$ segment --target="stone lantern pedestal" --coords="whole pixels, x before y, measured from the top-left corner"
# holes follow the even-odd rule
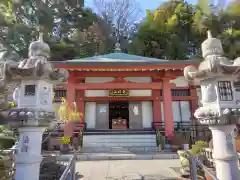
[[[20,151],[23,152],[16,155],[15,161],[16,165],[16,171],[15,175],[17,180],[35,180],[39,179],[40,164],[42,160],[41,149],[42,136],[43,134],[42,128],[36,127],[21,127],[23,128],[19,128],[20,138]]]
[[[60,82],[67,82],[68,72],[64,70],[55,70],[48,60],[50,53],[50,49],[48,45],[44,43],[42,33],[38,40],[30,44],[29,49],[29,58],[24,60],[19,63],[9,60],[4,64],[3,73],[3,77],[0,83],[5,85],[10,82],[16,82],[20,83],[19,87],[15,89],[13,96],[14,99],[17,103],[17,107],[10,110],[8,116],[8,121],[11,126],[18,128],[19,133],[20,135],[18,149],[15,157],[16,171],[15,180],[39,180],[40,165],[42,158],[41,152],[42,140],[42,136],[44,131],[50,124],[55,123],[55,113],[53,109],[53,84]]]
[[[210,32],[208,32],[208,38],[202,44],[202,54],[204,59],[200,64],[198,68],[191,66],[186,67],[184,70],[184,75],[190,83],[199,84],[200,82],[202,97],[202,107],[199,107],[195,112],[195,117],[199,120],[201,124],[208,125],[213,137],[213,157],[216,168],[216,172],[218,180],[240,180],[240,174],[237,163],[238,159],[234,137],[234,131],[238,122],[239,124],[240,114],[240,109],[239,102],[240,98],[237,94],[236,89],[234,86],[234,82],[237,78],[240,71],[240,59],[238,58],[231,63],[232,61],[224,57],[221,41],[212,37]]]
[[[210,126],[209,129],[211,130],[213,138],[213,142],[214,150],[213,157],[215,161],[216,167],[217,176],[221,178],[218,179],[224,179],[228,180],[229,178],[232,180],[236,179],[237,180],[239,179],[239,169],[237,164],[238,160],[238,157],[236,153],[235,140],[233,136],[231,135],[234,130],[237,127],[234,125],[226,125],[224,126]]]

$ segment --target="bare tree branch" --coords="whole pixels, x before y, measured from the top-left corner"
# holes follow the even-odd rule
[[[111,26],[112,30],[116,35],[120,40],[124,35],[124,38],[130,37],[134,30],[134,26],[136,26],[136,22],[138,22],[140,18],[139,16],[141,11],[140,7],[136,1],[134,0],[94,0],[94,7],[99,15],[103,18],[104,22]]]

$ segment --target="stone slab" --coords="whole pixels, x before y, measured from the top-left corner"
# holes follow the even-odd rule
[[[123,153],[80,153],[78,154],[77,155],[77,160],[80,161],[94,161],[113,160],[146,160],[161,159],[165,160],[169,159],[169,160],[173,159],[177,159],[179,158],[177,154],[175,153],[157,153],[153,154],[145,153],[141,154]],[[61,155],[58,157],[60,161],[69,161],[72,155],[73,154],[69,154],[67,155]]]
[[[177,180],[180,178],[167,169],[170,167],[180,167],[180,161],[175,159],[176,160],[125,160],[119,161],[115,160],[103,161],[80,161],[76,163],[76,171],[79,174],[80,180],[142,180],[140,179],[149,180]]]

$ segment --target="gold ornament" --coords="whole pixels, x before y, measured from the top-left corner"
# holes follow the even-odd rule
[[[70,137],[66,136],[62,136],[64,137],[61,137],[60,143],[63,144],[70,144],[71,140],[70,141]]]
[[[81,120],[83,115],[81,115],[83,114],[77,111],[77,107],[76,102],[73,102],[73,107],[70,107],[68,103],[64,97],[62,97],[61,100],[61,104],[62,104],[58,110],[58,114],[61,122],[66,123],[69,121],[74,121],[78,120],[77,121]]]

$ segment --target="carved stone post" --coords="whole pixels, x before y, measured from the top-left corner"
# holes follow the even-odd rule
[[[236,96],[236,92],[233,84],[240,69],[240,62],[238,58],[233,63],[223,55],[223,51],[221,41],[212,37],[210,32],[208,32],[208,39],[202,43],[202,54],[204,59],[199,66],[197,70],[194,66],[189,66],[184,69],[184,75],[190,82],[196,84],[200,83],[202,96],[202,106],[195,111],[195,117],[199,120],[201,124],[208,125],[212,133],[214,150],[213,151],[213,156],[216,166],[216,172],[219,180],[239,180],[240,178],[239,172],[237,164],[238,158],[237,156],[234,138],[232,134],[239,120],[240,114],[240,107],[237,102],[239,101],[240,97]]]
[[[54,122],[55,116],[53,108],[53,83],[59,81],[67,81],[67,71],[59,71],[54,69],[48,60],[50,53],[50,47],[44,42],[41,34],[39,40],[31,43],[29,47],[29,58],[17,63],[12,61],[8,61],[4,64],[3,77],[1,81],[5,84],[12,82],[20,82],[20,86],[14,90],[14,99],[17,103],[17,108],[10,109],[8,117],[10,125],[18,127],[20,135],[18,150],[15,158],[16,170],[15,180],[38,180],[39,178],[40,164],[42,160],[41,149],[42,141],[42,137],[44,129]]]

